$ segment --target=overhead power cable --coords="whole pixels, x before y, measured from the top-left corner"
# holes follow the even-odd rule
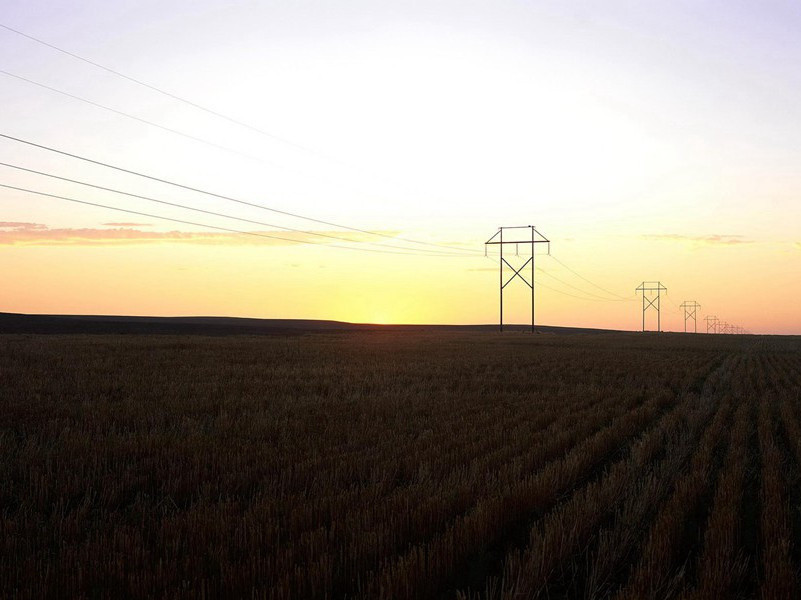
[[[599,301],[614,302],[625,301],[629,301],[629,299],[619,298],[621,299],[608,298],[585,290],[577,286],[571,284],[557,277],[549,272],[539,267],[535,267],[537,271],[568,287]]]
[[[604,288],[585,277],[567,265],[552,254],[549,254],[550,258],[552,259],[564,268],[573,274],[594,287],[604,292],[621,300],[631,300],[631,297],[625,297],[610,291]]]
[[[411,256],[455,256],[453,255],[442,255],[418,254],[368,248],[361,248],[301,240],[258,232],[253,232],[201,223],[117,207],[78,199],[0,183],[0,188],[8,189],[41,196],[125,213],[189,225],[218,230],[233,233],[277,240],[298,244],[323,245],[327,248],[334,248],[357,251],[365,251],[377,253]]]
[[[676,303],[673,298],[668,298],[668,302],[667,306],[674,312],[678,314],[683,314],[683,310],[680,304]],[[669,293],[666,289],[664,296],[669,297]]]
[[[251,207],[303,220],[364,234],[433,247],[450,249],[455,251],[481,254],[481,250],[474,250],[430,242],[423,241],[357,228],[278,209],[205,190],[118,166],[20,138],[0,132],[0,138],[6,139],[100,166],[193,192]]]
[[[270,138],[281,143],[335,162],[341,162],[337,159],[326,155],[317,150],[310,148],[269,132],[183,97],[172,93],[142,80],[133,77],[94,61],[45,41],[41,39],[4,24],[0,23],[0,27],[42,45],[131,82],[209,114]]]
[[[265,137],[329,162],[356,171],[364,171],[364,169],[350,164],[334,156],[270,132],[258,127],[194,101],[178,95],[152,84],[131,76],[43,40],[34,36],[4,24],[0,23],[1,28],[56,51],[121,78],[166,97],[184,104],[190,107],[256,133]],[[269,161],[263,161],[269,164],[276,164]],[[245,155],[250,158],[256,158],[250,155]]]
[[[583,296],[579,296],[568,292],[563,291],[545,284],[540,281],[535,281],[536,286],[540,286],[545,288],[551,291],[567,296],[581,300],[596,302],[600,302],[605,301],[600,299]]]
[[[61,176],[16,165],[10,163],[0,162],[0,166],[6,167],[96,189],[160,204],[210,215],[288,231],[347,242],[360,243],[360,241],[321,232],[303,230],[222,213],[133,193]],[[408,252],[423,252],[464,257],[469,257],[467,255],[435,250],[410,248],[377,242],[365,242],[374,245],[401,250]]]
[[[0,74],[4,75],[84,103],[89,105],[158,129],[210,147],[215,149],[220,150],[251,160],[281,169],[288,169],[285,165],[213,141],[167,126],[149,120],[77,95],[25,77],[0,69]],[[289,168],[291,170],[300,173],[297,169]]]
[[[51,86],[2,69],[0,69],[0,73],[7,76],[84,103],[155,128],[183,137],[192,141],[199,143],[252,160],[283,168],[282,165],[248,153],[169,127],[108,106]]]

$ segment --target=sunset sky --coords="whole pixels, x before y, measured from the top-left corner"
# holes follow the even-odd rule
[[[386,2],[370,0],[252,2],[123,0],[70,1],[5,0],[0,7],[1,24],[225,116],[216,116],[0,27],[0,133],[259,205],[380,234],[368,235],[191,192],[0,138],[0,162],[244,219],[248,223],[159,204],[0,166],[0,184],[196,223],[261,234],[248,235],[94,207],[0,187],[0,311],[61,314],[206,315],[324,319],[389,323],[494,323],[498,316],[498,268],[495,249],[485,258],[483,244],[501,225],[534,225],[551,240],[552,257],[537,256],[537,322],[552,325],[640,329],[642,307],[633,290],[644,280],[660,280],[668,289],[662,312],[663,329],[682,330],[681,301],[699,301],[699,332],[707,314],[757,333],[801,333],[801,4],[789,1],[493,1]],[[518,280],[508,287],[507,322],[528,322],[529,290]]]

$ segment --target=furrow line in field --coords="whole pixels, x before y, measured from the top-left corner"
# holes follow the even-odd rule
[[[683,596],[684,600],[704,600],[710,598],[725,598],[734,596],[745,575],[748,565],[747,558],[739,551],[740,517],[744,495],[747,460],[748,439],[753,426],[750,416],[751,408],[748,402],[741,399],[735,415],[731,439],[704,533],[703,546],[698,562],[695,586],[685,590]]]
[[[757,428],[760,449],[762,473],[760,491],[761,510],[760,515],[760,556],[761,572],[759,594],[765,600],[780,600],[796,598],[797,584],[795,570],[790,556],[791,540],[790,509],[783,471],[783,456],[776,442],[776,424],[773,418],[772,402],[763,394],[759,399],[758,421]]]
[[[661,433],[687,418],[678,407],[661,418],[659,426],[647,433],[627,450],[629,457],[614,464],[599,480],[591,481],[536,524],[531,530],[529,544],[523,554],[523,542],[508,552],[504,563],[496,569],[497,577],[485,575],[480,583],[473,577],[475,589],[483,591],[485,597],[492,598],[506,596],[511,597],[518,593],[525,595],[524,588],[530,595],[533,589],[540,589],[548,578],[548,573],[560,565],[564,576],[565,566],[561,564],[582,541],[591,535],[591,530],[609,514],[610,508],[619,498],[623,483],[627,478],[624,474],[636,459],[642,461],[642,456],[648,455],[650,461],[664,452]],[[717,377],[723,358],[717,356],[699,369],[693,369],[687,377],[687,384],[682,389],[694,392],[699,391],[710,381]],[[481,593],[468,591],[459,592],[461,597],[481,597]],[[587,505],[597,509],[597,513],[584,510]],[[686,408],[692,396],[687,396],[682,405]],[[526,560],[521,568],[521,558],[524,554]]]
[[[613,596],[618,600],[660,597],[664,598],[671,597],[679,591],[679,583],[685,571],[684,540],[688,524],[696,519],[696,513],[701,509],[705,497],[710,494],[715,472],[716,458],[730,436],[726,434],[726,426],[730,420],[731,406],[727,401],[724,410],[719,411],[713,424],[703,438],[696,453],[692,458],[687,471],[676,481],[671,495],[658,512],[640,551],[640,558],[635,565],[626,584]]]
[[[614,518],[615,509],[626,511],[632,492],[633,482],[656,483],[664,488],[671,469],[677,471],[689,455],[692,442],[698,437],[714,411],[711,401],[699,404],[688,398],[673,411],[662,417],[658,425],[634,442],[627,457],[612,465],[601,479],[586,486],[537,523],[530,533],[528,545],[525,550],[511,553],[507,558],[499,594],[491,594],[492,584],[488,585],[484,597],[489,600],[493,598],[546,597],[565,595],[576,597],[587,576],[584,572],[590,547],[596,542],[603,545],[604,536],[597,537],[604,522]],[[656,470],[665,471],[657,481],[648,473],[654,460],[659,461]],[[622,540],[616,539],[615,550],[620,550]],[[613,556],[608,552],[604,552],[604,559]]]
[[[605,598],[614,592],[625,580],[631,565],[645,540],[649,524],[653,521],[691,459],[694,449],[706,442],[702,434],[708,439],[716,434],[716,430],[727,416],[729,409],[728,402],[719,403],[712,402],[709,412],[699,412],[688,416],[689,426],[688,430],[668,441],[664,459],[655,465],[628,489],[609,528],[599,533],[597,540],[589,546],[586,566],[578,560],[579,572],[584,568],[583,589],[579,580],[576,595],[589,599]]]
[[[497,494],[487,498],[457,520],[430,542],[416,547],[383,569],[363,591],[362,597],[403,598],[426,597],[442,585],[450,573],[479,548],[497,541],[510,526],[534,515],[545,513],[563,496],[605,462],[608,456],[629,438],[637,435],[664,410],[672,403],[672,397],[649,401],[635,409],[614,419],[608,426],[578,443],[566,455],[518,481],[507,482],[500,486]]]

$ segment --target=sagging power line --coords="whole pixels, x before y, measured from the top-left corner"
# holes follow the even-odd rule
[[[577,277],[581,279],[587,283],[609,295],[613,296],[622,301],[629,301],[634,299],[632,296],[625,297],[610,291],[603,287],[602,287],[576,271],[552,254],[548,254],[550,258]]]
[[[588,296],[586,299],[594,301],[607,302],[622,301],[620,300],[607,298],[587,291],[562,279],[539,267],[536,267],[536,271],[548,277],[561,284]]]
[[[259,232],[247,231],[191,221],[107,205],[21,187],[0,183],[0,188],[8,189],[49,198],[131,214],[135,215],[183,224],[213,229],[226,232],[276,240],[298,244],[323,245],[327,248],[333,248],[356,251],[363,251],[386,254],[395,254],[407,256],[423,256],[427,257],[438,256],[456,256],[439,254],[435,255],[396,251],[354,247],[295,239]]]
[[[127,169],[12,136],[0,133],[0,137],[15,141],[123,172],[139,176],[159,182],[211,196],[228,200],[233,202],[332,226],[355,231],[366,234],[439,248],[462,252],[465,257],[478,252],[470,249],[394,236],[333,223],[241,200]],[[239,217],[165,201],[142,195],[59,176],[41,171],[30,169],[9,163],[0,163],[11,168],[18,168],[34,173],[104,190],[199,212],[277,228],[289,231],[352,242],[352,240],[319,232],[306,231]],[[537,284],[556,293],[579,299],[595,301],[617,301],[632,300],[609,291],[585,277],[559,259],[549,254],[558,264],[582,280],[607,293],[618,297],[613,299],[603,297],[568,283],[540,269],[539,270],[562,284],[572,288],[591,297],[577,296],[539,282]],[[373,245],[397,249],[402,252],[383,252],[398,254],[418,254],[421,250],[372,242]],[[245,232],[231,228],[216,228],[220,230],[251,235],[254,232]],[[208,228],[209,225],[173,219],[174,222],[182,222]],[[451,254],[435,250],[431,250],[438,255],[447,256]],[[140,211],[127,211],[133,214],[151,215]],[[155,218],[170,220],[158,215],[152,215]],[[290,240],[299,243],[312,243],[296,240]],[[102,208],[107,206],[94,203]],[[117,207],[107,207],[118,211]],[[330,243],[328,247],[338,247]],[[258,234],[262,237],[268,237],[263,234]]]
[[[77,95],[8,71],[0,69],[0,73],[7,76],[64,96],[129,119],[161,130],[207,146],[245,158],[275,167],[284,168],[279,164],[265,159],[213,141],[146,119]]]
[[[167,91],[154,85],[116,70],[36,37],[4,24],[0,23],[0,28],[16,34],[68,56],[155,92],[213,116],[220,118],[291,147],[340,163],[340,160],[314,149],[277,135],[220,112],[207,107],[197,102]]]
[[[405,237],[401,237],[340,224],[295,213],[213,192],[144,173],[55,148],[53,147],[16,137],[0,132],[0,137],[12,141],[62,155],[71,158],[131,175],[211,197],[307,221],[364,234],[432,247],[445,248],[450,250],[478,255],[481,251],[436,243],[417,240]]]
[[[96,68],[187,106],[255,133],[288,147],[338,166],[357,172],[371,174],[369,169],[357,166],[327,153],[276,134],[210,107],[205,104],[168,91],[160,87],[112,68],[7,25],[0,23],[0,27],[8,31]],[[28,79],[6,72],[9,75],[30,83],[93,105],[185,137],[193,138],[192,134],[186,134],[103,105]],[[205,140],[195,139],[197,141],[256,160],[282,168],[287,167],[240,151]]]
[[[268,227],[302,234],[348,242],[361,243],[360,241],[326,233],[308,230],[302,230],[281,225],[236,216],[155,198],[95,184],[88,182],[65,177],[9,163],[0,162],[1,166],[50,178],[113,193],[181,209]],[[412,248],[377,242],[365,242],[377,246],[418,253],[438,254],[465,257],[469,255],[443,251]]]

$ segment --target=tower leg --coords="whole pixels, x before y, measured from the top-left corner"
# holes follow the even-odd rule
[[[535,333],[535,296],[534,287],[535,267],[534,263],[535,255],[534,248],[535,250],[534,235],[534,229],[532,226],[531,231],[531,242],[532,240],[531,249],[531,333]]]
[[[499,247],[500,251],[499,280],[500,293],[499,320],[499,329],[501,333],[503,330],[503,228],[501,228],[500,233],[500,243]]]

